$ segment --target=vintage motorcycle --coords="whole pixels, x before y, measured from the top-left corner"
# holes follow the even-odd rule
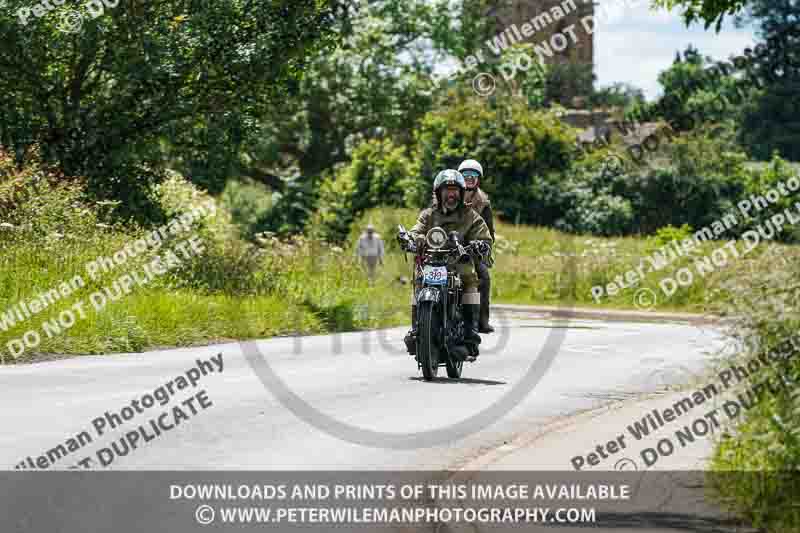
[[[463,291],[462,280],[456,268],[456,264],[472,262],[475,256],[485,255],[488,251],[480,248],[482,243],[475,243],[465,246],[459,242],[458,232],[453,231],[448,235],[442,227],[435,227],[428,231],[424,242],[419,248],[411,236],[401,224],[398,228],[398,240],[404,250],[415,254],[413,278],[418,281],[412,289],[420,288],[416,295],[417,309],[417,335],[416,359],[426,381],[436,378],[440,366],[445,366],[449,378],[461,378],[464,361],[472,362],[478,354],[476,346],[464,343],[465,327],[461,302]]]

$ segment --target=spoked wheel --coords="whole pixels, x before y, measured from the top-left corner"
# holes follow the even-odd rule
[[[438,373],[439,361],[439,349],[437,341],[441,338],[441,318],[435,311],[433,302],[422,302],[419,307],[418,312],[418,344],[417,349],[418,359],[422,368],[423,376],[426,381],[430,381],[436,377]]]
[[[463,365],[463,361],[457,361],[450,357],[447,357],[446,364],[447,374],[449,378],[460,378],[462,374]]]

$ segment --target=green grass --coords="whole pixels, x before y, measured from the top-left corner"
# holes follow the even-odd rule
[[[408,291],[387,281],[370,288],[354,259],[330,247],[301,239],[291,243],[266,240],[260,248],[240,240],[228,213],[221,209],[217,215],[196,224],[192,231],[177,237],[158,250],[150,251],[92,280],[85,265],[101,256],[109,257],[142,235],[141,230],[125,226],[108,227],[97,219],[98,208],[84,203],[78,190],[39,182],[30,198],[0,219],[0,315],[18,303],[59,287],[62,282],[80,276],[85,285],[34,316],[4,331],[0,326],[0,360],[7,364],[15,361],[8,344],[35,330],[42,342],[28,348],[18,361],[37,359],[41,356],[139,352],[159,347],[189,346],[224,341],[266,338],[278,335],[305,334],[369,329],[407,322]],[[201,237],[206,248],[201,256],[135,290],[97,312],[91,304],[90,295],[111,286],[120,276],[141,271],[146,261],[175,247],[194,232]],[[171,216],[210,199],[177,178],[164,183],[159,198]],[[85,316],[75,311],[75,323],[56,334],[48,334],[43,323],[54,324],[75,304],[82,304]]]
[[[12,360],[6,344],[32,328],[43,333],[41,322],[50,319],[79,300],[90,311],[71,328],[51,338],[41,334],[42,344],[28,353],[94,354],[144,351],[156,347],[200,345],[217,341],[265,338],[278,335],[348,331],[404,324],[408,322],[412,257],[401,254],[394,240],[397,224],[412,227],[418,213],[407,209],[385,209],[368,212],[362,221],[372,220],[386,241],[388,254],[375,286],[371,288],[351,252],[361,222],[355,225],[347,248],[341,248],[301,239],[291,243],[266,241],[260,253],[229,237],[210,244],[208,254],[182,271],[165,277],[96,313],[87,302],[90,294],[107,286],[121,275],[140,267],[143,257],[93,281],[85,273],[85,264],[99,256],[112,254],[136,235],[109,229],[95,229],[83,238],[66,236],[45,246],[20,239],[8,243],[0,253],[0,310],[58,285],[62,281],[80,274],[89,285],[12,330],[0,333],[0,348],[6,362]],[[633,237],[609,239],[568,235],[552,229],[497,224],[496,263],[493,270],[493,303],[568,305],[635,310],[635,291],[645,287],[657,295],[656,310],[704,312],[726,296],[723,286],[734,270],[723,268],[666,298],[661,292],[658,281],[693,261],[687,256],[659,272],[650,272],[641,284],[595,303],[591,291],[594,285],[604,285],[638,265],[657,245],[654,240]],[[764,245],[738,264],[756,272],[770,268],[775,255],[786,256],[794,247]],[[722,243],[705,243],[697,255],[708,254]]]
[[[123,268],[90,284],[7,332],[0,331],[0,344],[6,363],[12,360],[5,344],[34,328],[43,339],[40,345],[26,353],[26,357],[38,354],[95,354],[145,351],[157,347],[188,346],[224,341],[266,338],[278,335],[317,333],[374,328],[402,323],[407,315],[408,297],[400,298],[402,290],[381,284],[369,288],[354,265],[342,265],[340,260],[328,257],[325,264],[328,269],[314,272],[309,261],[295,258],[292,269],[279,274],[274,289],[265,294],[215,294],[200,290],[170,288],[168,278],[147,287],[138,287],[130,294],[98,311],[91,305],[89,296],[131,269]],[[70,262],[51,253],[38,256],[25,255],[4,256],[3,271],[7,284],[0,302],[0,312],[22,297],[26,299],[58,284],[82,269],[82,261]],[[79,316],[74,325],[52,338],[45,334],[42,323],[53,319],[77,302],[82,302],[86,318]],[[397,293],[398,301],[387,297],[387,293]],[[51,268],[55,264],[72,267],[63,269]],[[263,267],[266,271],[271,265],[265,261]],[[91,282],[84,272],[83,279]],[[25,276],[26,271],[36,273]]]
[[[661,270],[651,272],[649,263],[645,262],[643,281],[612,296],[603,296],[598,303],[592,296],[593,286],[604,287],[617,276],[636,269],[645,258],[663,244],[654,239],[637,237],[605,238],[572,235],[546,228],[514,225],[496,222],[495,265],[492,270],[493,303],[544,305],[566,305],[618,309],[649,309],[680,312],[706,312],[727,296],[725,286],[738,266],[744,265],[752,271],[758,272],[773,268],[775,255],[780,257],[796,254],[800,248],[764,243],[741,259],[733,259],[726,265],[705,276],[698,275],[693,266],[694,262],[724,245],[726,241],[706,242],[693,249],[693,255],[682,256]],[[394,254],[388,260],[383,275],[387,279],[410,275],[409,263],[404,263],[394,241],[397,223],[410,229],[417,217],[414,210],[392,210],[384,209],[367,212],[354,228],[364,228],[367,220],[372,221]],[[678,269],[689,267],[695,273],[692,285],[678,288],[672,295],[666,295],[659,285],[665,277],[674,278]],[[635,296],[640,289],[649,289],[657,298],[654,306],[636,307]],[[359,230],[354,229],[349,240],[353,243]]]

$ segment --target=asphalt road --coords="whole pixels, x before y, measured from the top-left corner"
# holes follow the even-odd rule
[[[80,463],[100,468],[99,450],[115,443],[125,454],[104,455],[108,468],[132,470],[214,469],[281,470],[451,469],[468,467],[486,453],[523,434],[539,431],[553,421],[618,400],[633,398],[685,380],[687,372],[699,371],[722,342],[721,334],[708,326],[702,328],[680,324],[576,321],[554,323],[536,315],[514,313],[502,321],[500,332],[484,338],[483,354],[476,363],[466,365],[463,379],[423,382],[413,360],[401,349],[405,328],[330,336],[273,339],[257,343],[261,353],[290,390],[320,412],[301,420],[273,391],[264,385],[238,344],[125,355],[80,357],[60,361],[0,368],[0,425],[0,466],[11,470],[22,461],[33,465],[60,443],[68,454],[47,460],[49,469],[69,468]],[[557,349],[541,380],[508,412],[495,414],[486,427],[458,438],[447,428],[476,414],[507,395],[537,361],[548,338]],[[440,444],[432,446],[410,435],[401,449],[389,443],[366,446],[344,440],[336,424],[347,424],[369,431],[399,435],[433,431]],[[102,436],[96,428],[106,412],[134,416],[112,431],[106,418]],[[161,385],[169,395],[167,404],[144,408]],[[138,432],[135,450],[126,450],[119,441],[127,432]],[[196,387],[182,388],[179,377],[196,379]],[[203,377],[195,361],[208,360]],[[211,358],[223,355],[221,373]],[[566,469],[570,459],[566,454],[558,468]],[[129,407],[137,399],[140,413]],[[179,403],[194,395],[192,403]],[[184,416],[173,411],[178,405]]]

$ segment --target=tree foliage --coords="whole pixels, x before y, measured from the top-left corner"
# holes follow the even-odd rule
[[[757,25],[762,40],[761,51],[764,77],[767,81],[766,86],[745,108],[742,123],[742,139],[755,157],[768,161],[775,151],[795,161],[800,161],[800,100],[797,96],[800,89],[800,2],[793,0],[752,0],[745,14],[740,17],[740,23],[751,22]]]
[[[278,190],[283,189],[286,177],[296,175],[314,191],[322,187],[323,177],[332,175],[338,165],[347,165],[354,156],[353,149],[365,142],[388,137],[405,146],[413,142],[412,131],[422,116],[435,106],[436,94],[443,88],[435,84],[434,67],[445,58],[462,57],[474,46],[475,26],[462,27],[462,20],[482,20],[469,10],[476,8],[474,1],[454,2],[447,0],[381,0],[368,2],[360,0],[348,18],[354,29],[335,50],[318,52],[311,60],[296,93],[284,101],[280,112],[263,117],[257,123],[258,132],[242,145],[240,174],[261,181]],[[305,208],[315,210],[315,195],[305,195]],[[281,209],[289,204],[277,202],[274,209]]]
[[[472,158],[483,162],[486,175],[481,186],[489,192],[498,211],[508,219],[543,225],[552,221],[552,214],[547,207],[548,181],[545,177],[553,172],[562,171],[569,167],[575,137],[574,131],[556,118],[553,113],[529,109],[525,102],[517,99],[499,99],[492,105],[481,99],[472,98],[464,99],[459,98],[425,116],[416,134],[418,156],[421,162],[421,171],[417,178],[416,187],[411,192],[411,205],[422,206],[430,202],[432,180],[436,173],[447,168],[456,168],[465,159]]]
[[[273,113],[282,100],[297,90],[300,76],[312,53],[334,42],[334,23],[345,14],[337,0],[232,0],[223,2],[197,1],[122,2],[94,17],[81,1],[67,0],[38,16],[21,17],[19,10],[31,8],[29,1],[8,0],[0,15],[0,143],[13,148],[20,159],[36,143],[46,161],[57,162],[67,175],[88,175],[91,189],[100,196],[142,200],[147,182],[158,180],[164,164],[164,144],[171,145],[173,157],[183,160],[192,171],[224,164],[256,117]],[[78,16],[83,24],[75,31],[65,31],[65,21]],[[137,205],[130,212],[139,214],[143,206]]]
[[[622,82],[618,82],[608,86],[593,90],[587,100],[590,107],[602,107],[606,108],[613,107],[623,109],[631,108],[631,106],[645,102],[645,98],[643,90],[628,83]]]
[[[398,146],[389,139],[376,139],[363,142],[354,151],[351,162],[339,170],[332,179],[322,182],[317,217],[312,227],[318,230],[323,238],[333,241],[339,241],[346,237],[354,220],[368,209],[380,206],[403,207],[407,202],[407,194],[419,172],[417,159],[409,156],[406,147]]]
[[[726,16],[730,17],[740,13],[749,2],[749,0],[654,0],[654,4],[671,10],[677,7],[682,10],[682,15],[687,26],[697,22],[703,22],[706,30],[714,24],[717,32],[721,31],[722,24]]]

